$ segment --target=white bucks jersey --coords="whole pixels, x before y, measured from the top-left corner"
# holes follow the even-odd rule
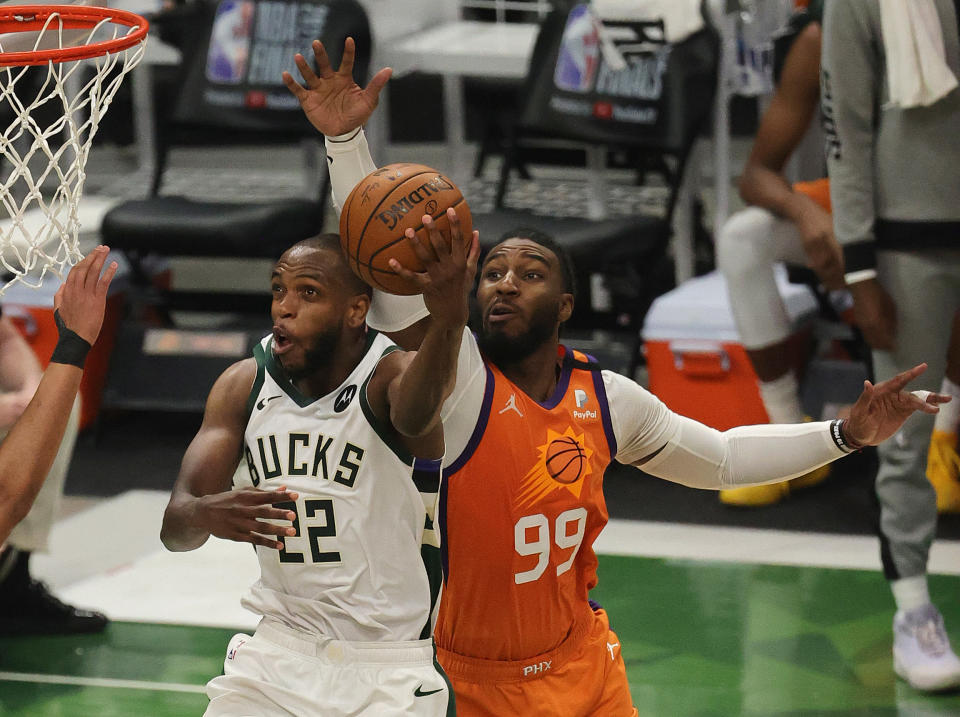
[[[256,547],[262,576],[243,599],[244,607],[301,629],[348,641],[402,641],[428,638],[432,630],[431,618],[440,586],[440,556],[433,521],[441,462],[415,459],[390,438],[367,404],[366,384],[382,356],[397,348],[383,336],[371,331],[365,356],[347,379],[330,394],[315,400],[302,395],[286,376],[271,350],[271,337],[264,338],[254,351],[259,371],[249,399],[244,451],[249,477],[253,486],[272,489],[282,484],[300,495],[297,501],[276,505],[296,512],[296,536],[284,538],[284,550]]]

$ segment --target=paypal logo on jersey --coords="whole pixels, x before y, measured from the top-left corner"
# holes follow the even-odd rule
[[[584,409],[585,410],[575,410],[572,412],[574,417],[578,419],[596,419],[598,414],[596,410],[585,409],[584,408],[590,399],[588,395],[583,389],[575,389],[574,394],[576,405],[578,409]]]

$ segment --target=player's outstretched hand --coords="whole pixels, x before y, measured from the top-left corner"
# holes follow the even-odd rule
[[[263,490],[250,487],[206,495],[197,499],[196,516],[197,525],[201,526],[211,534],[220,538],[282,550],[284,544],[271,536],[294,536],[296,531],[292,526],[265,522],[269,520],[292,521],[296,519],[296,512],[274,507],[273,504],[297,500],[298,494],[287,491],[284,485],[275,490]]]
[[[304,85],[299,84],[288,71],[282,73],[283,82],[297,98],[306,116],[318,131],[327,136],[333,136],[345,134],[365,124],[378,104],[380,93],[392,74],[391,68],[384,68],[377,72],[365,89],[356,84],[352,75],[356,49],[353,38],[348,37],[345,42],[340,66],[337,70],[333,69],[323,44],[315,39],[312,44],[317,70],[313,70],[301,54],[296,54],[294,59],[304,81]]]
[[[423,215],[422,221],[429,238],[427,242],[422,241],[413,228],[407,228],[405,235],[423,266],[423,271],[415,272],[403,266],[395,259],[389,259],[389,266],[402,278],[420,288],[427,308],[436,324],[456,329],[465,326],[469,316],[469,298],[477,268],[479,253],[479,231],[473,231],[469,245],[464,241],[458,216],[454,208],[448,208],[446,214],[450,229],[446,233],[442,232],[430,215]]]
[[[925,363],[917,366],[877,385],[865,380],[863,392],[851,410],[850,416],[843,424],[845,439],[854,447],[879,444],[897,432],[904,422],[916,411],[933,414],[939,411],[938,405],[950,401],[950,396],[931,392],[904,390],[908,383],[925,371],[927,367]]]
[[[54,309],[58,311],[66,327],[74,332],[91,345],[96,341],[102,325],[108,288],[118,268],[117,262],[113,262],[101,273],[109,251],[107,246],[99,245],[73,268],[54,296]]]

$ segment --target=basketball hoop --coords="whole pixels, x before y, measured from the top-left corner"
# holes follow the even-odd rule
[[[143,56],[148,28],[147,20],[133,13],[104,7],[77,5],[0,6],[0,116],[7,125],[0,137],[0,272],[13,278],[0,282],[0,296],[15,282],[38,287],[47,271],[62,275],[63,268],[81,259],[78,243],[79,222],[77,209],[85,177],[84,169],[94,135],[126,73],[133,69]],[[44,193],[45,181],[51,186]]]

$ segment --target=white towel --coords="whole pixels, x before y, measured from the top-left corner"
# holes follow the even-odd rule
[[[593,0],[592,5],[594,11],[599,18],[613,20],[655,20],[663,17],[665,40],[671,44],[681,41],[704,26],[700,0]]]
[[[700,7],[700,0],[593,0],[591,7],[596,22],[602,55],[607,65],[615,71],[622,71],[627,65],[622,53],[617,47],[617,41],[623,42],[628,46],[632,46],[636,39],[634,31],[624,28],[612,28],[603,24],[604,20],[620,21],[664,19],[663,40],[669,44],[679,42],[703,27],[704,23]]]
[[[906,108],[932,105],[959,85],[956,78],[946,63],[943,33],[933,0],[879,0],[884,48],[885,52],[891,105]]]

